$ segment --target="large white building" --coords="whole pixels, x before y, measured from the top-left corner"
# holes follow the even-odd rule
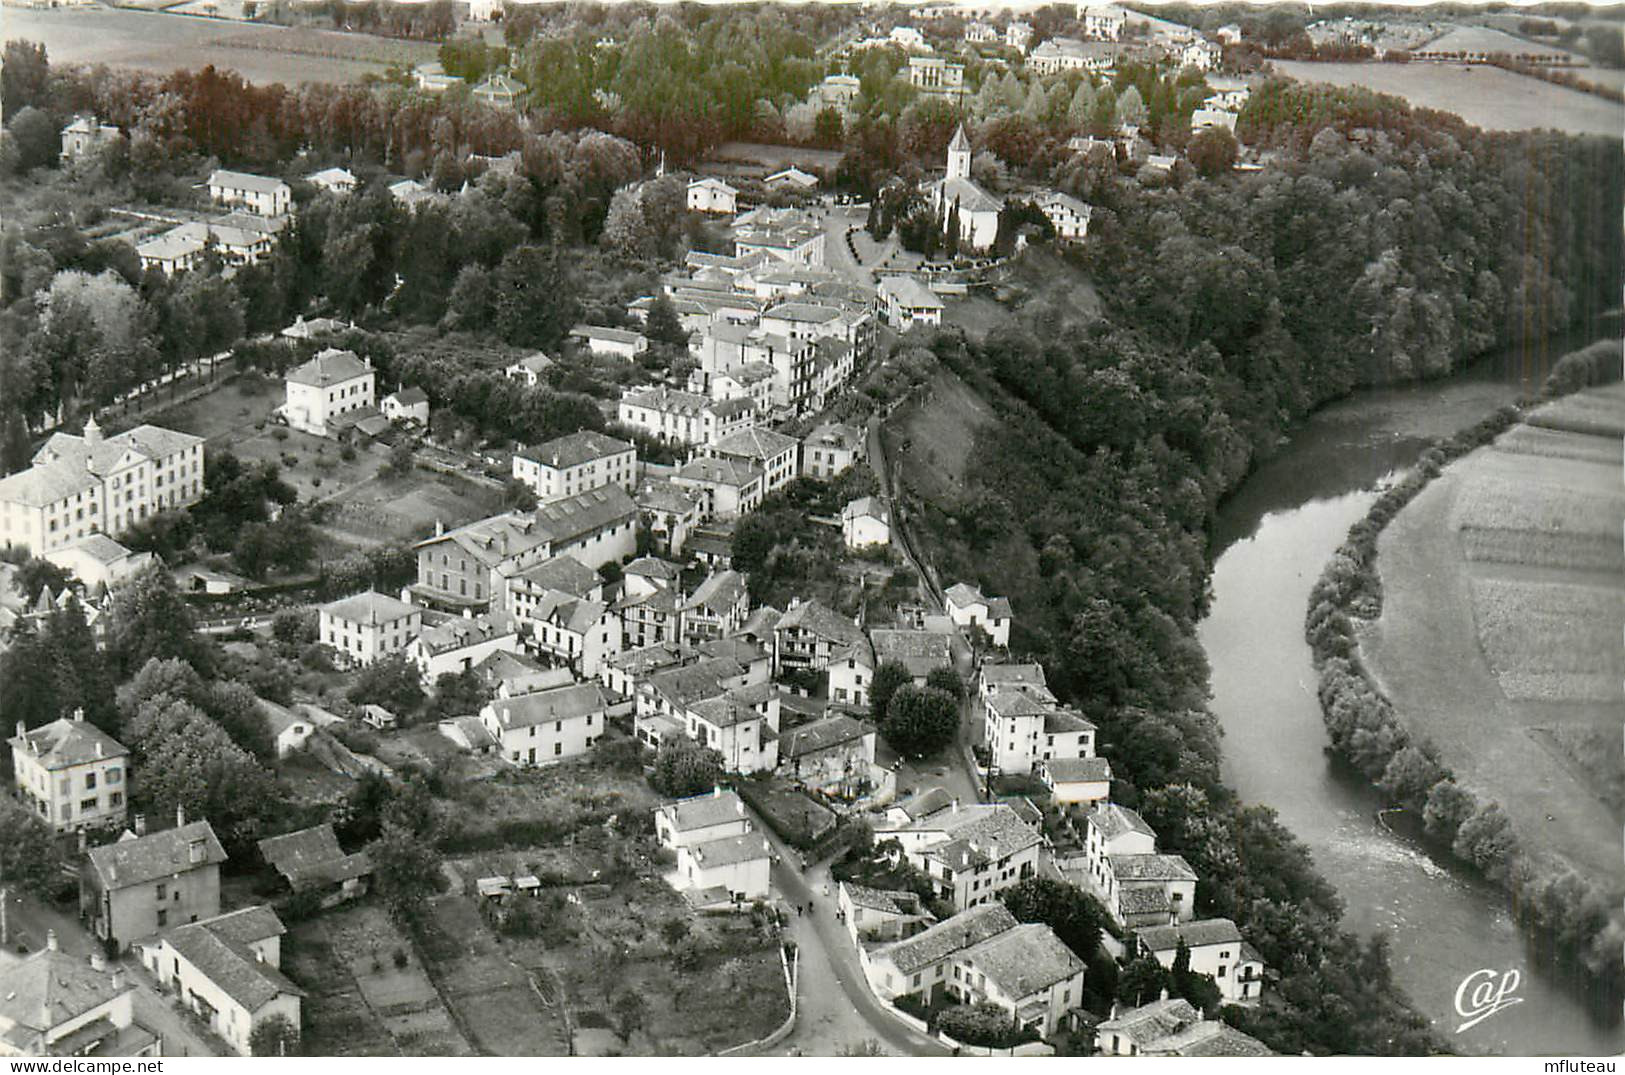
[[[405,650],[422,631],[422,609],[384,594],[368,591],[319,606],[319,640],[335,649],[351,663],[363,666]]]
[[[690,211],[707,213],[732,214],[736,212],[738,191],[723,180],[713,177],[706,177],[688,183],[686,195],[687,207]]]
[[[704,456],[731,461],[761,470],[764,477],[762,490],[764,495],[769,495],[798,477],[799,443],[795,439],[766,428],[753,428],[740,431],[702,448]]]
[[[83,437],[57,433],[35,455],[30,468],[0,479],[0,546],[11,545],[40,556],[96,533],[117,534],[163,510],[189,505],[202,497],[204,485],[203,438],[147,424],[105,439],[93,417],[85,424]]]
[[[72,719],[61,719],[29,730],[20,721],[10,742],[16,791],[20,800],[57,831],[72,831],[89,827],[122,826],[126,818],[129,771],[129,752],[112,737],[84,719],[82,711],[77,711]]]
[[[480,720],[500,745],[502,757],[515,765],[530,766],[549,764],[585,754],[605,729],[606,699],[598,683],[583,683],[526,694],[495,699],[481,710]]]
[[[285,215],[292,207],[292,190],[285,182],[272,178],[220,169],[212,173],[207,183],[211,199],[226,206],[240,207],[264,216]]]
[[[634,445],[592,430],[582,430],[528,449],[522,449],[513,456],[513,475],[535,491],[539,500],[546,502],[611,484],[630,490],[635,486],[637,471],[636,449]]]
[[[956,130],[947,150],[947,169],[945,178],[930,188],[934,210],[941,216],[945,230],[956,216],[958,221],[958,241],[962,247],[978,251],[991,249],[997,237],[1000,211],[1004,208],[1002,199],[984,190],[970,178],[972,149],[961,124]]]
[[[278,410],[292,428],[319,436],[328,436],[333,419],[349,412],[373,406],[375,399],[375,371],[371,365],[352,351],[329,348],[319,353],[307,362],[291,370],[285,375],[286,401]]]
[[[1167,968],[1172,968],[1181,943],[1189,950],[1191,972],[1212,976],[1224,999],[1231,1002],[1254,1002],[1262,995],[1264,960],[1243,938],[1236,924],[1227,918],[1186,921],[1180,924],[1142,928],[1136,934],[1141,950]]]

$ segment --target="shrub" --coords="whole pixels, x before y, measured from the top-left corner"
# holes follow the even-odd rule
[[[289,439],[290,433],[286,428],[278,427],[273,430],[272,435],[275,440],[280,441],[285,441]]]

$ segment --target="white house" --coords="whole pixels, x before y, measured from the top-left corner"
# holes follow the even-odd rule
[[[1003,931],[955,954],[948,990],[966,1004],[991,1004],[1005,1010],[1013,1021],[1038,1032],[1042,1037],[1050,1037],[1070,1023],[1072,1013],[1081,1003],[1085,965],[1045,923],[1028,923]]]
[[[1076,17],[1083,23],[1084,33],[1091,38],[1114,41],[1120,38],[1127,19],[1128,12],[1116,4],[1100,5],[1089,5],[1079,4]]]
[[[1217,66],[1222,58],[1222,50],[1219,45],[1209,41],[1199,39],[1186,45],[1179,53],[1180,62],[1182,66],[1195,68],[1202,71],[1210,70]]]
[[[836,893],[838,911],[849,935],[861,951],[863,942],[894,941],[916,934],[929,926],[931,919],[917,894],[903,891],[873,889],[847,882],[841,882]]]
[[[827,696],[832,703],[860,708],[869,705],[869,691],[873,681],[875,662],[867,642],[849,646],[831,655],[826,668]]]
[[[580,430],[537,446],[517,451],[512,459],[513,476],[532,488],[541,502],[550,501],[612,484],[627,490],[634,489],[637,475],[636,446],[593,430]]]
[[[687,187],[687,208],[691,211],[709,213],[732,214],[737,211],[737,190],[722,180],[712,177],[707,177],[690,182]]]
[[[882,498],[865,496],[850,502],[843,507],[841,517],[843,541],[847,547],[855,549],[889,544],[890,508]]]
[[[121,135],[120,129],[113,125],[100,124],[95,116],[80,114],[61,130],[61,151],[60,158],[64,163],[74,160],[118,139]]]
[[[1067,37],[1052,37],[1039,44],[1027,57],[1027,69],[1033,74],[1044,77],[1066,71],[1079,70],[1093,72],[1107,72],[1111,70],[1120,50],[1118,46],[1098,41],[1084,41]]]
[[[798,190],[811,190],[818,185],[819,179],[816,175],[791,166],[767,176],[763,182],[768,188]]]
[[[1059,191],[1047,191],[1034,201],[1054,229],[1058,238],[1070,241],[1081,240],[1087,236],[1089,224],[1093,214],[1092,207],[1071,196]]]
[[[493,700],[481,710],[480,720],[500,745],[501,755],[512,764],[526,766],[549,764],[585,754],[605,729],[605,715],[609,704],[596,681]]]
[[[994,42],[998,40],[999,34],[995,27],[988,23],[978,20],[967,23],[963,32],[963,37],[966,42],[977,44]]]
[[[513,591],[512,605],[514,616],[529,632],[526,644],[531,651],[588,678],[597,677],[605,661],[622,651],[624,641],[624,624],[619,612],[603,601],[579,597],[553,589],[524,589],[516,586]]]
[[[654,813],[657,839],[661,846],[673,849],[751,833],[754,827],[743,802],[735,792],[717,787],[710,792],[674,801],[658,807]]]
[[[1192,111],[1191,128],[1192,132],[1214,127],[1221,127],[1234,134],[1238,116],[1236,112],[1228,111],[1215,108],[1199,108]]]
[[[555,364],[554,360],[542,352],[537,352],[511,364],[504,368],[505,375],[510,379],[519,381],[531,388],[539,384],[546,370]]]
[[[962,805],[955,799],[946,806],[900,824],[889,820],[875,824],[876,842],[897,838],[907,859],[927,875],[937,896],[961,910],[997,900],[999,892],[1037,874],[1044,841],[1041,833],[1021,818],[1014,809],[1004,803]]]
[[[681,846],[677,853],[677,875],[681,889],[701,891],[717,890],[734,902],[766,899],[769,895],[772,852],[767,840],[758,834],[723,837],[703,843]]]
[[[319,436],[329,436],[329,424],[338,416],[374,405],[376,375],[372,365],[352,351],[327,348],[308,361],[285,374],[286,402],[277,410],[292,428]]]
[[[340,167],[332,167],[313,173],[306,177],[307,181],[321,189],[340,196],[352,193],[358,185],[357,177],[347,169]]]
[[[765,478],[763,471],[757,466],[726,458],[695,458],[672,474],[671,482],[696,502],[699,521],[734,518],[752,511],[762,502]]]
[[[1040,683],[1032,686],[1007,688],[984,694],[984,739],[991,756],[991,764],[1002,772],[1024,774],[1037,771],[1038,764],[1049,761],[1094,758],[1095,725],[1077,714],[1059,705],[1050,692]]]
[[[580,341],[594,354],[606,354],[632,359],[648,349],[648,339],[640,333],[609,327],[578,324],[571,329],[570,336]]]
[[[956,914],[906,939],[866,951],[859,949],[867,977],[877,996],[889,1001],[899,996],[911,994],[930,1004],[948,993],[952,980],[951,971],[956,956],[987,939],[1016,928],[1019,924],[1003,902],[993,901]]]
[[[380,405],[383,416],[391,421],[400,421],[424,426],[428,425],[430,414],[430,404],[426,392],[419,386],[401,389],[384,397]]]
[[[211,200],[224,205],[243,208],[263,216],[278,216],[288,213],[292,206],[292,192],[287,183],[272,178],[220,169],[212,173],[207,183]]]
[[[1180,924],[1142,928],[1135,932],[1140,950],[1166,967],[1173,967],[1179,945],[1183,942],[1190,954],[1190,968],[1193,972],[1212,976],[1225,1000],[1232,1002],[1256,1001],[1262,994],[1264,965],[1262,958],[1245,941],[1235,923],[1226,918],[1187,921]]]
[[[763,495],[769,495],[796,478],[799,443],[793,438],[762,427],[756,427],[736,432],[713,443],[700,446],[701,454],[706,457],[732,461],[742,465],[759,469],[763,475]]]
[[[276,755],[280,760],[301,749],[315,729],[315,724],[305,716],[268,699],[258,698],[257,703],[274,743]]]
[[[957,625],[963,627],[978,626],[988,634],[994,645],[1003,647],[1008,645],[1012,614],[1008,598],[986,598],[978,588],[962,583],[957,583],[946,590],[944,596],[949,618]]]
[[[1096,886],[1097,895],[1117,923],[1126,928],[1140,928],[1147,925],[1167,925],[1190,920],[1193,915],[1197,875],[1181,855],[1151,853],[1147,854],[1111,854],[1105,858],[1104,884]]]
[[[912,276],[897,275],[884,277],[879,283],[877,291],[877,306],[888,322],[900,331],[919,325],[939,326],[945,304],[937,295]]]
[[[133,1003],[137,986],[120,966],[109,967],[100,952],[86,958],[61,951],[55,930],[48,930],[43,947],[6,965],[4,989],[0,994],[0,1057],[161,1057],[162,1038],[137,1020]],[[74,1064],[56,1059],[41,1064]],[[105,1060],[109,1066],[120,1061]]]
[[[941,96],[957,99],[968,95],[969,89],[965,81],[965,66],[939,56],[910,56],[908,63],[908,74],[910,85],[914,87],[924,96]]]
[[[143,951],[143,961],[163,986],[176,992],[182,1004],[241,1055],[251,1055],[250,1040],[256,1026],[274,1016],[284,1017],[297,1030],[300,1024],[303,991],[280,971],[280,939],[287,931],[271,907],[258,905],[178,927]]]
[[[1025,54],[1034,35],[1034,30],[1031,24],[1020,20],[1012,20],[1005,29],[1004,42],[1006,46]]]
[[[1108,759],[1096,757],[1074,757],[1070,758],[1053,758],[1036,762],[1035,770],[1040,779],[1051,792],[1053,801],[1058,804],[1095,803],[1109,799],[1112,774]]]
[[[855,463],[863,461],[867,455],[864,429],[836,422],[825,422],[808,433],[801,442],[801,475],[817,478],[833,478],[843,473]]]
[[[100,589],[112,589],[124,581],[159,562],[155,554],[148,552],[136,553],[104,534],[92,533],[44,554],[42,558],[70,572],[92,593]]]
[[[1169,999],[1165,988],[1158,1000],[1120,1012],[1114,1003],[1109,1018],[1095,1027],[1098,1052],[1106,1056],[1206,1057],[1259,1057],[1276,1055],[1261,1042],[1218,1020],[1207,1020],[1183,998]]]
[[[422,609],[384,594],[368,591],[319,606],[319,640],[335,649],[352,664],[365,665],[405,650],[422,631]]]
[[[852,794],[870,783],[875,756],[876,729],[873,725],[844,714],[837,714],[789,729],[782,733],[779,748],[779,772],[808,787],[837,794]]]
[[[16,798],[57,832],[69,832],[88,827],[122,827],[128,810],[127,793],[130,771],[128,750],[105,732],[84,719],[83,710],[76,710],[72,718],[64,718],[29,729],[19,720],[11,746]]]
[[[408,658],[418,667],[424,687],[431,689],[441,675],[468,672],[496,652],[518,653],[521,647],[515,625],[506,617],[471,615],[454,618],[425,627],[406,649]]]

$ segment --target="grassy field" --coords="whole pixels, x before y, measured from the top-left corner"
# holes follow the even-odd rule
[[[1502,804],[1527,847],[1542,849],[1601,879],[1621,877],[1618,841],[1625,785],[1619,747],[1619,714],[1625,701],[1625,661],[1618,645],[1625,622],[1625,568],[1618,547],[1625,516],[1619,437],[1596,435],[1597,413],[1620,406],[1619,388],[1585,392],[1539,412],[1545,428],[1519,427],[1450,467],[1394,519],[1380,538],[1377,557],[1385,594],[1383,614],[1361,637],[1368,664],[1413,732],[1434,741],[1464,784]]]
[[[380,73],[388,63],[418,63],[435,56],[435,44],[392,40],[363,34],[276,26],[126,9],[89,8],[26,9],[7,6],[4,13],[4,38],[43,42],[53,63],[103,64],[164,74],[179,69],[196,69],[211,64],[222,70],[233,70],[252,83],[347,82],[369,72]]]
[[[1411,104],[1453,113],[1481,129],[1506,131],[1551,128],[1578,134],[1595,134],[1617,137],[1625,126],[1625,106],[1605,99],[1491,67],[1424,63],[1324,63],[1276,60],[1275,65],[1283,73],[1305,82],[1323,82],[1341,86],[1356,85],[1407,99]]]

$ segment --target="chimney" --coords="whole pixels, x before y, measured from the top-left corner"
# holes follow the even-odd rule
[[[47,949],[54,952],[59,950],[59,944],[57,935],[55,929],[49,929],[47,933],[47,942],[46,940]]]
[[[1160,992],[1159,1001],[1166,1002],[1169,998],[1169,994],[1167,988],[1163,987]]]
[[[89,964],[92,969],[98,971],[106,971],[106,961],[103,952],[98,948],[93,950],[89,958]]]
[[[16,738],[25,738],[27,730],[26,723],[19,721],[15,724]]]
[[[442,520],[437,517],[435,524],[434,536],[439,537],[445,533],[445,528]]]
[[[133,826],[133,830],[137,836],[142,836],[146,835],[146,819],[144,814],[138,814],[134,816]]]
[[[719,798],[722,792],[720,785],[714,785],[712,795],[715,798]]]
[[[184,827],[186,823],[186,818],[183,804],[178,804],[176,810],[176,828]]]
[[[745,807],[742,800],[738,800],[736,803],[736,813],[742,817],[745,813]]]
[[[1118,1012],[1119,1010],[1117,1002],[1114,1000],[1110,1008],[1108,1020],[1115,1020],[1118,1016]]]
[[[84,427],[84,440],[87,448],[94,449],[100,446],[102,439],[101,431],[93,414],[88,418]]]
[[[95,745],[95,755],[98,760],[104,757],[104,747],[102,741],[97,741]]]
[[[125,989],[126,983],[126,977],[122,966],[117,966],[112,969],[111,978],[111,983],[114,990],[121,992]]]
[[[85,716],[82,707],[75,709],[72,715],[73,722],[84,722]]]

